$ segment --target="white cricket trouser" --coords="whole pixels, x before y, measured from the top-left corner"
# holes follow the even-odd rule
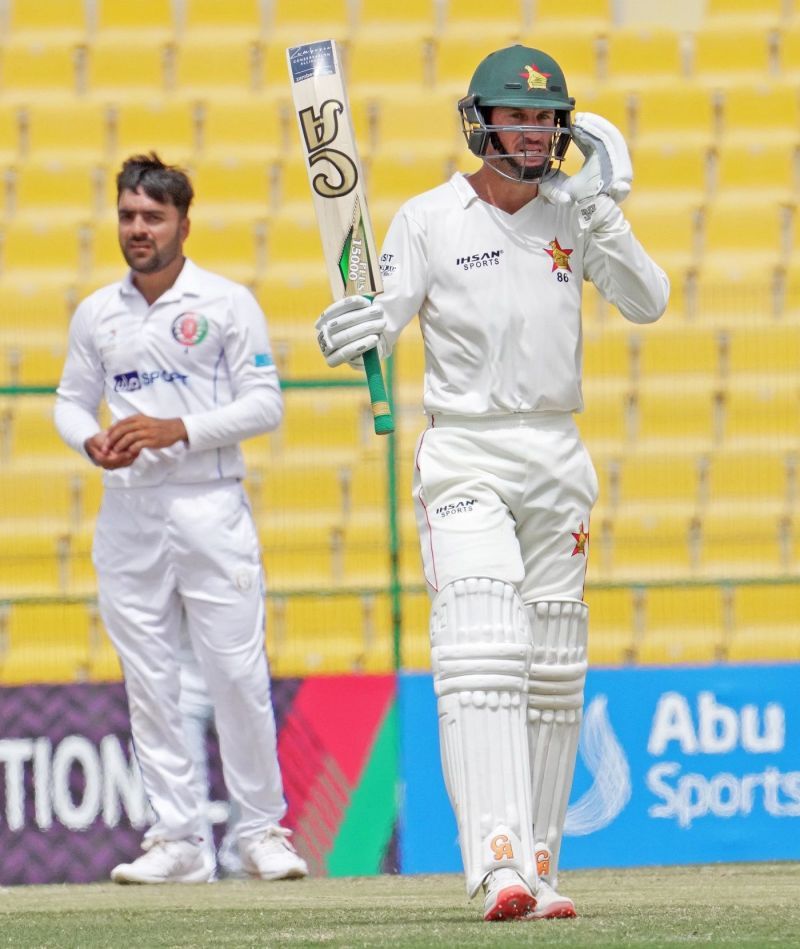
[[[590,513],[597,497],[598,485],[595,470],[571,414],[542,412],[493,417],[434,416],[418,440],[414,476],[415,509],[425,577],[433,593],[455,580],[472,577],[486,577],[507,581],[515,586],[524,602],[556,596],[582,599],[586,573]]]
[[[147,793],[158,820],[146,833],[146,838],[178,839],[203,832],[204,818],[192,787],[193,767],[183,731],[179,706],[181,622],[184,621],[214,707],[226,786],[241,806],[240,838],[255,836],[284,816],[286,808],[276,749],[276,733],[264,639],[263,574],[257,535],[243,487],[236,480],[209,484],[186,484],[134,489],[112,489],[105,492],[95,534],[93,558],[97,573],[100,612],[123,667],[134,741]]]

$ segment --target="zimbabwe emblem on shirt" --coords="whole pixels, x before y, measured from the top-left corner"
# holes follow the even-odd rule
[[[554,238],[545,248],[545,252],[553,259],[552,272],[561,269],[571,272],[569,257],[573,252],[574,249],[567,249],[561,247],[557,238]]]
[[[173,322],[171,329],[173,337],[181,344],[187,346],[193,346],[199,344],[206,337],[208,330],[208,321],[202,314],[187,312],[179,315]]]

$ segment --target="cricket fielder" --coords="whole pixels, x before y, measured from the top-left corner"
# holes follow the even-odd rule
[[[483,161],[474,175],[454,174],[450,181],[405,203],[392,221],[381,253],[384,293],[373,302],[357,295],[330,305],[317,322],[318,341],[330,366],[356,360],[375,344],[387,356],[405,326],[418,314],[425,348],[424,407],[429,422],[415,449],[414,496],[424,572],[431,597],[430,633],[444,777],[456,817],[469,897],[484,889],[484,919],[574,917],[574,902],[558,892],[559,850],[576,757],[587,665],[587,607],[583,599],[592,510],[598,491],[596,475],[572,416],[582,410],[581,292],[586,279],[628,320],[640,324],[656,321],[668,305],[669,280],[637,241],[617,204],[629,193],[632,174],[626,143],[617,129],[598,115],[576,113],[561,67],[545,52],[517,45],[494,52],[481,62],[459,107],[468,148]],[[558,169],[572,140],[586,158],[582,168],[571,178]]]
[[[214,878],[216,868],[199,799],[195,793],[193,763],[182,726],[179,703],[181,630],[184,625],[213,705],[226,785],[239,806],[238,839],[244,871],[263,879],[306,876],[307,867],[287,839],[290,832],[279,823],[287,811],[276,749],[276,734],[264,637],[264,578],[257,534],[242,483],[245,471],[240,441],[276,428],[282,420],[283,403],[263,311],[247,288],[200,268],[183,255],[193,190],[186,174],[153,155],[128,158],[117,177],[118,236],[129,269],[123,279],[95,291],[79,304],[71,322],[68,351],[56,401],[55,422],[64,441],[104,471],[104,493],[93,544],[100,612],[123,668],[136,753],[156,820],[145,835],[143,856],[112,869],[112,880],[121,883],[205,882]],[[102,429],[97,412],[104,399],[112,421]]]

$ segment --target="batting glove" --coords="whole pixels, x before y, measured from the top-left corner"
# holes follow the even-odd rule
[[[327,307],[315,323],[318,345],[329,367],[335,367],[358,360],[366,352],[376,347],[386,326],[386,319],[382,305],[363,296],[350,296],[334,303]]]
[[[555,176],[541,183],[539,189],[543,195],[558,203],[579,203],[605,193],[619,205],[630,193],[633,172],[627,145],[620,131],[610,122],[598,115],[587,113],[576,113],[572,128],[572,139],[585,157],[584,166],[572,177]]]

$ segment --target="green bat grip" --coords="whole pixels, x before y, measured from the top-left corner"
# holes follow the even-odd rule
[[[388,434],[394,432],[394,424],[382,374],[381,366],[377,348],[373,348],[363,354],[363,358],[374,419],[374,429],[376,434]]]

